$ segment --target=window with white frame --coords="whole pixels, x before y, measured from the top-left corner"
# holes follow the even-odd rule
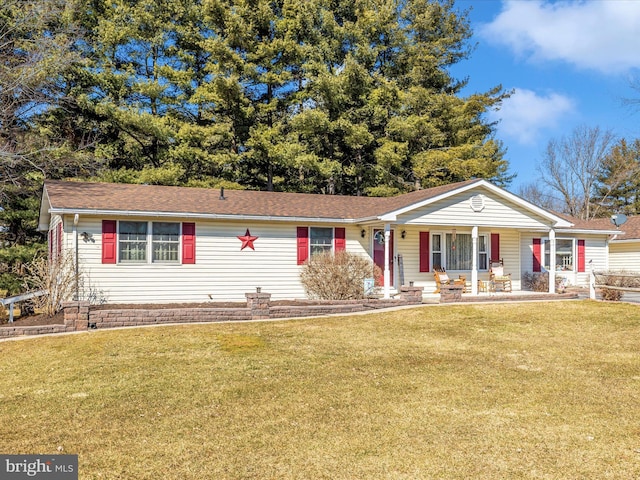
[[[575,271],[575,239],[567,238],[556,238],[555,266],[556,270],[565,271]],[[544,240],[544,267],[549,270],[550,267],[551,251],[551,243],[548,238]]]
[[[432,265],[435,267],[441,266],[448,270],[472,270],[473,242],[472,235],[467,233],[433,233],[431,239],[431,245]],[[489,242],[486,235],[479,235],[477,245],[478,252],[477,265],[478,270],[487,270],[489,254],[488,249]]]
[[[127,221],[119,221],[119,258],[121,263],[146,263],[147,259],[147,222]]]
[[[180,223],[166,222],[120,221],[118,231],[118,240],[119,262],[124,263],[148,263],[148,258],[154,263],[179,263]]]
[[[489,259],[487,236],[483,235],[479,235],[478,238],[477,249],[478,247],[478,262],[477,266],[478,270],[488,270],[488,257]]]
[[[445,267],[443,260],[442,253],[442,241],[441,234],[433,234],[431,243],[432,247],[432,264],[434,268]]]
[[[309,236],[310,252],[311,256],[326,252],[331,252],[333,248],[333,228],[329,227],[310,227],[309,232]]]
[[[152,261],[156,263],[177,263],[179,260],[180,226],[178,223],[163,222],[154,222],[152,225]]]

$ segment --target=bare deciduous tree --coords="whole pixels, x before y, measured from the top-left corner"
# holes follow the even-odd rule
[[[598,184],[598,179],[614,142],[616,138],[612,132],[595,127],[580,126],[574,129],[571,135],[557,140],[551,140],[548,144],[545,155],[538,169],[543,183],[561,198],[563,212],[581,219],[590,219],[598,216],[600,207],[593,204],[591,200]]]
[[[562,202],[558,197],[553,195],[549,190],[541,186],[539,182],[531,182],[520,186],[517,191],[516,194],[522,198],[538,206],[549,210],[558,211],[562,210]]]
[[[59,101],[61,93],[60,75],[74,62],[80,57],[71,48],[77,37],[70,20],[74,15],[75,2],[67,2],[60,0],[44,0],[37,2],[26,2],[18,0],[5,0],[0,7],[0,162],[5,163],[34,153],[25,150],[19,141],[22,133],[32,116],[41,113],[47,106]]]

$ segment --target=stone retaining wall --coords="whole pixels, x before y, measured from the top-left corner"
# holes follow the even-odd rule
[[[451,284],[446,285],[440,285],[440,303],[453,303],[462,301],[462,294],[464,287],[463,285]]]
[[[158,324],[177,323],[196,323],[229,321],[252,320],[251,311],[246,308],[186,308],[164,309],[141,309],[112,309],[90,310],[86,318],[80,319],[91,329],[97,329]]]
[[[37,325],[35,326],[8,326],[0,328],[0,339],[14,337],[38,335],[60,333],[74,331],[69,329],[64,325]]]
[[[282,306],[271,305],[271,293],[246,293],[247,308],[172,308],[160,309],[146,308],[142,305],[136,309],[100,308],[92,308],[89,302],[77,301],[63,303],[65,325],[26,326],[4,327],[0,328],[0,338],[49,333],[56,333],[133,326],[184,323],[239,321],[288,318],[327,315],[339,313],[350,313],[406,305],[413,305],[422,303],[422,287],[402,287],[399,299],[370,299],[333,301],[322,304]]]

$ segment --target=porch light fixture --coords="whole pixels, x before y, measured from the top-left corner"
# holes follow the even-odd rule
[[[94,243],[95,241],[92,234],[87,232],[82,232],[80,235],[85,243],[88,242]]]
[[[366,230],[364,229],[362,229],[360,233],[361,233],[361,238],[365,238],[366,234]]]
[[[401,234],[401,238],[404,239],[405,239],[406,235],[406,231],[404,230],[402,230]]]

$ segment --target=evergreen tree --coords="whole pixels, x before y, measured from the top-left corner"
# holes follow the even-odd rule
[[[453,12],[453,2],[414,1],[399,3],[391,1],[345,3],[328,31],[336,32],[340,49],[325,59],[323,67],[310,81],[312,112],[304,113],[307,121],[299,122],[304,128],[301,135],[317,156],[328,161],[338,179],[339,191],[352,194],[387,195],[425,186],[433,186],[474,177],[487,178],[505,186],[510,180],[500,144],[492,139],[492,126],[483,122],[482,115],[487,109],[497,107],[505,96],[499,86],[484,94],[476,94],[465,100],[457,96],[465,84],[450,77],[446,69],[469,55],[465,42],[471,33],[464,17]],[[312,135],[308,126],[316,128]]]
[[[76,105],[72,118],[81,119],[101,138],[95,156],[105,159],[110,170],[106,178],[123,181],[142,181],[142,177],[172,183],[229,181],[253,188],[320,192],[329,190],[349,194],[383,195],[475,177],[485,177],[505,186],[510,180],[500,144],[492,139],[493,127],[481,118],[488,108],[496,108],[505,96],[500,87],[465,98],[458,96],[465,83],[453,80],[446,69],[469,56],[468,39],[471,33],[464,13],[454,12],[452,1],[334,0],[193,0],[158,2],[147,0],[87,0],[84,24],[89,33],[85,51],[91,65],[74,78]]]
[[[606,216],[615,213],[623,213],[629,215],[640,215],[640,139],[636,139],[633,143],[629,144],[625,139],[621,139],[613,146],[603,162],[602,168],[598,178],[597,188],[593,200],[594,204],[602,206],[600,216]]]
[[[72,46],[77,34],[73,23],[74,3],[57,0],[43,0],[39,2],[8,0],[0,4],[0,287],[14,293],[20,291],[22,266],[41,250],[43,237],[37,230],[37,220],[42,181],[45,176],[65,176],[77,171],[79,156],[62,154],[68,150],[58,134],[40,126],[39,119],[45,118],[52,107],[64,101],[63,75],[78,58]]]

